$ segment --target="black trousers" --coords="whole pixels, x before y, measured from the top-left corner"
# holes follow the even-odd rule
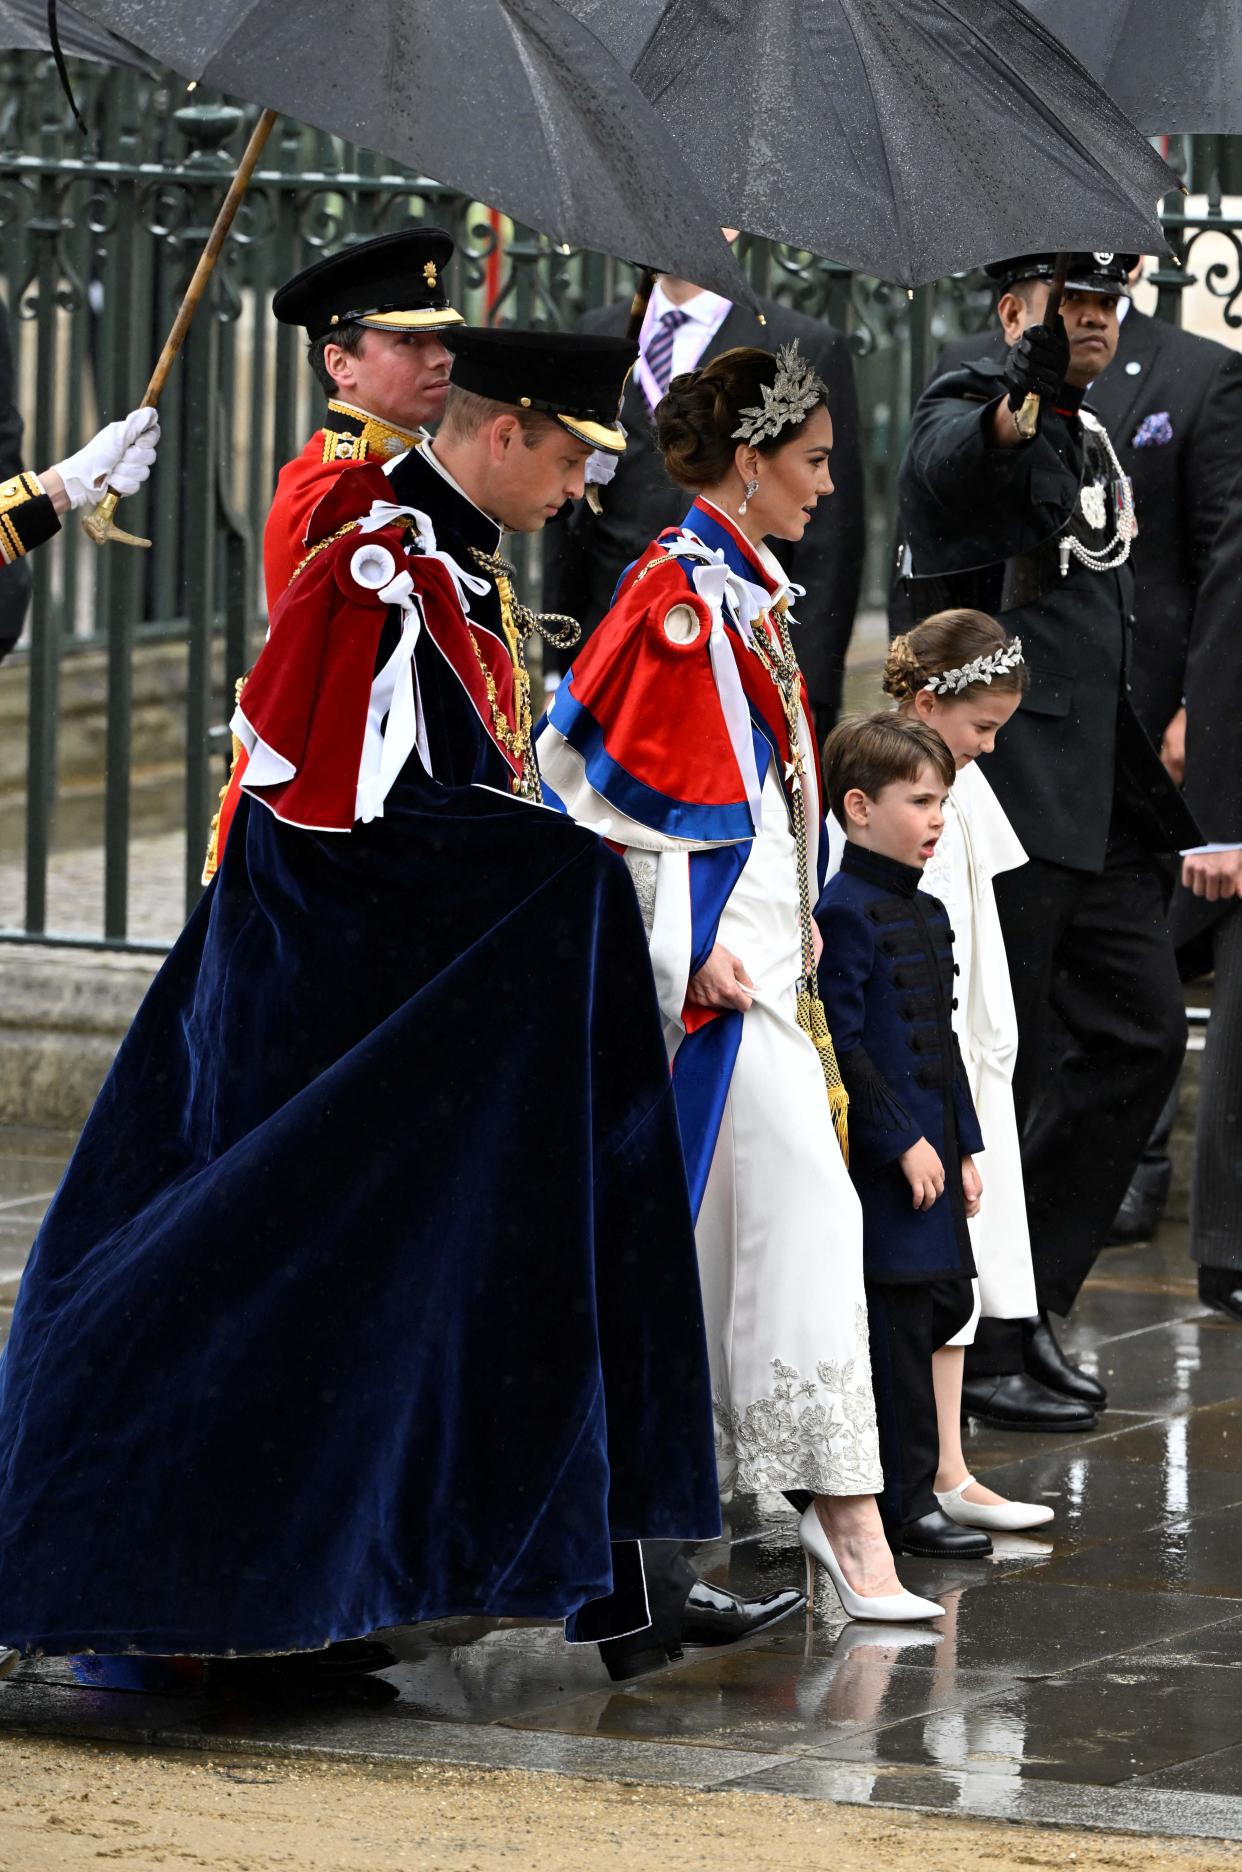
[[[878,1501],[886,1528],[896,1528],[936,1509],[934,1482],[939,1460],[939,1439],[931,1356],[967,1324],[973,1309],[972,1282],[966,1277],[923,1284],[866,1282],[872,1374],[885,1487]]]
[[[1041,1309],[1066,1315],[1088,1275],[1175,1078],[1185,1050],[1186,1025],[1182,992],[1166,919],[1165,878],[1158,861],[1121,825],[1111,838],[1104,871],[1097,876],[1035,859],[995,881],[1016,1006],[1020,1042],[1014,1085],[1037,1294]],[[968,1374],[1021,1370],[1021,1335],[1017,1323],[984,1320],[967,1358]]]
[[[1212,927],[1214,986],[1203,1060],[1195,1137],[1190,1212],[1190,1253],[1197,1264],[1242,1271],[1242,903],[1234,902]]]

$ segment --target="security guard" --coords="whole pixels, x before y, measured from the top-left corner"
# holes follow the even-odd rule
[[[418,440],[425,424],[438,422],[447,398],[451,359],[440,335],[464,321],[447,299],[447,271],[455,248],[449,234],[437,227],[413,225],[352,246],[305,269],[277,291],[272,306],[277,319],[306,329],[311,367],[328,397],[327,422],[313,434],[299,455],[282,469],[264,534],[264,565],[269,609],[273,609],[304,553],[305,530],[312,511],[341,468],[360,461],[384,461],[402,453]]]
[[[988,776],[1031,861],[996,881],[1021,1035],[1015,1085],[1040,1316],[1027,1322],[984,1322],[967,1364],[964,1405],[983,1421],[1011,1428],[1080,1428],[1107,1402],[1102,1386],[1064,1358],[1047,1316],[1067,1314],[1096,1257],[1138,1155],[1178,1071],[1186,1037],[1181,993],[1166,921],[1160,855],[1201,843],[1200,833],[1133,712],[1126,677],[1133,576],[1127,560],[1137,528],[1132,491],[1104,427],[1083,403],[1084,390],[1114,357],[1132,255],[1079,253],[1073,256],[1059,320],[1042,325],[1056,256],[1032,254],[991,266],[1007,348],[1003,359],[983,357],[935,379],[919,400],[899,481],[910,599],[917,618],[952,604],[992,611],[1024,643],[1031,687],[988,763]]]

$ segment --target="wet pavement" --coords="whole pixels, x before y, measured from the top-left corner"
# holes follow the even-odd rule
[[[825,1583],[814,1627],[797,1616],[737,1649],[687,1653],[683,1663],[620,1688],[609,1685],[593,1648],[567,1648],[558,1629],[457,1620],[389,1635],[403,1662],[389,1675],[400,1696],[379,1709],[339,1705],[299,1708],[83,1688],[62,1661],[26,1663],[0,1687],[0,1728],[211,1751],[268,1752],[526,1768],[647,1783],[736,1790],[1157,1834],[1242,1839],[1242,1330],[1199,1305],[1180,1225],[1150,1245],[1105,1252],[1066,1343],[1109,1386],[1112,1406],[1086,1436],[976,1434],[967,1449],[974,1470],[1008,1493],[1053,1505],[1057,1519],[1037,1536],[999,1537],[990,1563],[902,1562],[903,1580],[947,1606],[947,1617],[931,1629],[845,1625]],[[727,1538],[697,1551],[699,1569],[744,1591],[801,1580],[793,1516],[777,1497],[731,1511]],[[0,1141],[0,1306],[5,1302],[70,1141],[56,1135],[11,1133]]]

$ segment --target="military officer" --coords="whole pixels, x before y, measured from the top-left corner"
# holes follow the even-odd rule
[[[269,610],[274,607],[303,555],[306,526],[315,505],[342,468],[361,461],[385,461],[404,452],[443,414],[452,362],[441,335],[464,322],[447,298],[447,272],[454,250],[452,239],[442,228],[413,225],[349,247],[306,268],[278,290],[272,303],[276,319],[304,328],[309,341],[309,364],[328,398],[327,417],[294,460],[282,467],[264,535],[264,564]]]
[[[1201,843],[1201,835],[1135,715],[1125,684],[1134,577],[1128,562],[1136,527],[1132,491],[1106,430],[1083,401],[1085,389],[1109,364],[1118,345],[1118,310],[1134,255],[1074,254],[1060,320],[1050,329],[1042,325],[1054,255],[1028,255],[988,268],[998,285],[1005,356],[973,360],[933,381],[919,402],[901,475],[901,507],[909,550],[908,591],[917,616],[957,603],[992,611],[1025,643],[1031,686],[989,765],[990,779],[1031,861],[996,884],[1022,1034],[1015,1085],[1040,1313],[1031,1322],[987,1322],[968,1361],[965,1402],[982,1420],[1015,1428],[1080,1427],[1107,1401],[1102,1387],[1061,1353],[1047,1315],[1068,1313],[1100,1246],[1142,1145],[1179,1068],[1185,1029],[1176,965],[1165,918],[1160,856]],[[1031,392],[1042,400],[1036,426],[1018,418]]]

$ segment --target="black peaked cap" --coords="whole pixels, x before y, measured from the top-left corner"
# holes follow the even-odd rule
[[[303,270],[278,290],[273,301],[273,314],[282,322],[303,326],[312,341],[329,335],[336,325],[351,321],[379,329],[397,331],[435,331],[462,323],[461,316],[447,302],[446,273],[455,248],[450,234],[437,227],[412,224],[405,228],[353,244]]]
[[[1129,274],[1140,258],[1138,254],[1105,252],[1073,252],[1065,289],[1128,296],[1130,291]],[[1054,252],[1020,256],[988,264],[984,270],[1002,292],[1024,281],[1036,279],[1052,280],[1057,256]]]
[[[626,436],[617,419],[624,383],[637,357],[637,344],[630,340],[587,334],[462,326],[445,338],[454,358],[452,385],[497,402],[551,414],[579,439],[607,452],[622,453]]]

